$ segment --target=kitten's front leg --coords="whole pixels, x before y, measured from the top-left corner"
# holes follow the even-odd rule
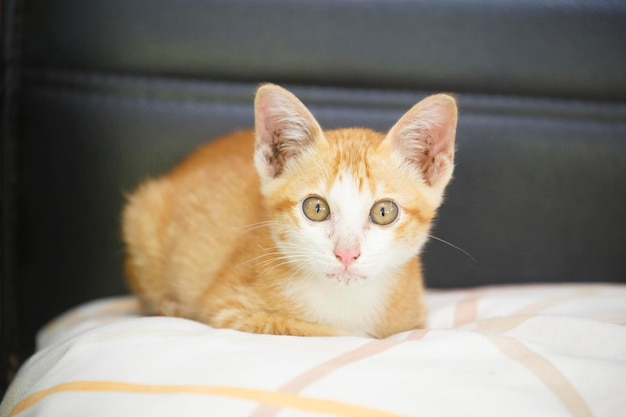
[[[337,336],[345,333],[326,325],[304,321],[293,317],[261,311],[252,312],[247,310],[235,309],[229,309],[221,311],[205,322],[210,325],[217,328],[229,328],[252,333],[282,335],[305,336]]]

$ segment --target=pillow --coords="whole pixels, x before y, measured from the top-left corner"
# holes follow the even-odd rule
[[[0,406],[0,416],[208,416],[308,416],[325,415],[348,416],[449,416],[468,415],[491,416],[617,416],[626,410],[624,383],[626,362],[626,285],[585,284],[487,287],[452,291],[428,291],[426,299],[430,312],[429,329],[401,333],[383,340],[354,337],[299,337],[250,334],[227,329],[215,329],[195,321],[169,317],[143,317],[133,297],[103,299],[77,307],[49,324],[39,332],[37,352],[22,366]]]

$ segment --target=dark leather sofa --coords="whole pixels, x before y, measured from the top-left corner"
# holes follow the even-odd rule
[[[424,253],[426,282],[432,289],[509,283],[626,281],[626,3],[621,1],[473,0],[366,0],[264,1],[6,0],[2,2],[2,327],[4,377],[32,350],[36,330],[54,316],[83,301],[127,292],[122,276],[123,251],[119,230],[119,213],[126,193],[146,177],[162,173],[201,142],[234,129],[252,125],[252,98],[257,83],[270,81],[290,87],[312,110],[325,127],[362,125],[384,130],[425,94],[443,91],[457,93],[460,106],[457,169],[433,235],[462,249],[432,240]]]

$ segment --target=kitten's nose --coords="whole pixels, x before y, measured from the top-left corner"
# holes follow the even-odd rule
[[[360,254],[359,248],[342,248],[336,247],[335,252],[336,258],[341,261],[344,267],[346,271],[352,263],[359,258]]]

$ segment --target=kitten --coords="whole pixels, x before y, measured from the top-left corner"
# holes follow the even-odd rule
[[[457,113],[455,100],[449,95],[433,95],[416,104],[385,135],[361,128],[323,131],[313,116],[293,94],[276,85],[266,84],[258,89],[255,100],[255,131],[240,131],[206,144],[162,178],[146,181],[130,197],[123,213],[123,234],[127,250],[126,269],[128,282],[149,312],[195,319],[218,328],[231,328],[249,332],[294,335],[367,335],[379,338],[425,325],[426,315],[419,252],[426,241],[432,221],[452,174]]]

